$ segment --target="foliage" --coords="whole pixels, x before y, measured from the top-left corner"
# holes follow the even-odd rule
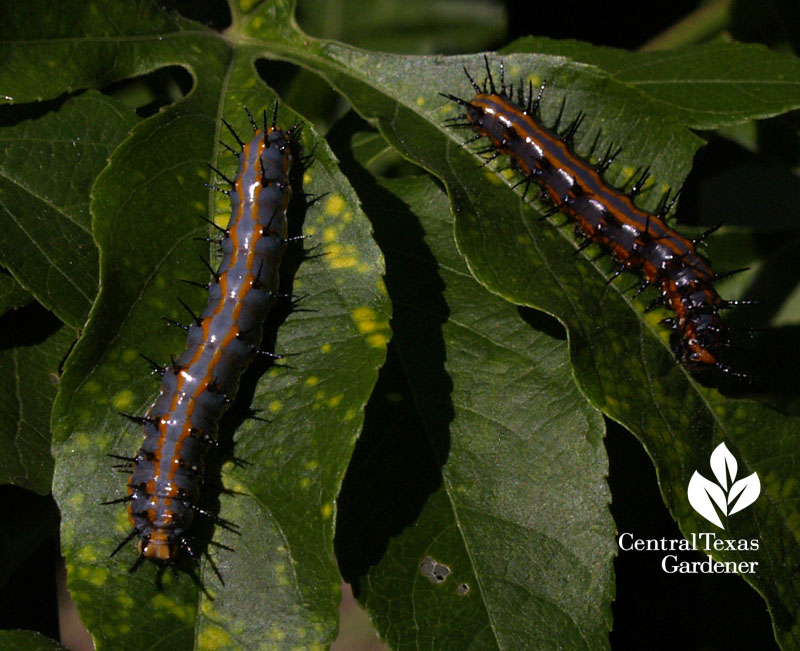
[[[455,110],[439,93],[471,94],[464,72],[484,77],[482,56],[393,55],[308,36],[296,25],[292,1],[242,2],[231,7],[230,25],[219,30],[150,2],[4,5],[0,84],[7,103],[0,112],[0,209],[3,318],[15,333],[1,354],[8,401],[1,438],[0,481],[55,495],[61,514],[61,541],[72,595],[99,648],[324,646],[335,638],[340,573],[354,584],[383,638],[394,647],[474,648],[604,647],[612,624],[616,530],[610,515],[603,414],[635,433],[656,466],[662,498],[686,537],[710,528],[686,501],[689,480],[722,441],[739,464],[739,477],[759,474],[763,496],[727,522],[726,537],[761,541],[759,551],[719,550],[715,560],[759,562],[759,573],[744,577],[766,599],[779,644],[800,644],[796,459],[798,450],[797,341],[795,175],[773,162],[766,167],[750,154],[680,204],[697,206],[697,233],[722,218],[731,225],[709,238],[707,252],[717,269],[750,266],[749,272],[719,285],[725,298],[758,298],[762,305],[731,320],[773,328],[731,355],[758,380],[752,388],[718,375],[691,375],[672,358],[662,309],[644,312],[653,290],[633,300],[629,273],[608,285],[614,263],[593,246],[579,254],[570,224],[542,218],[542,206],[522,192],[503,160],[487,165],[444,122]],[[231,175],[236,163],[221,145],[223,117],[243,134],[250,128],[242,106],[261,113],[281,95],[280,124],[302,123],[302,148],[310,157],[293,219],[304,236],[283,269],[285,291],[293,296],[270,317],[265,343],[286,358],[254,366],[223,426],[223,445],[213,461],[220,481],[208,480],[210,509],[241,527],[240,536],[219,527],[202,531],[208,550],[197,570],[163,575],[150,563],[131,576],[134,546],[107,557],[130,528],[123,508],[98,505],[125,490],[107,455],[135,451],[140,433],[117,412],[144,413],[158,389],[139,353],[161,361],[181,350],[183,332],[158,326],[159,315],[181,320],[180,296],[196,310],[206,298],[180,279],[203,283],[208,272],[199,258],[216,256],[203,216],[224,225],[229,202],[209,189],[208,161]],[[637,201],[653,209],[665,189],[681,187],[704,140],[692,130],[719,130],[744,151],[757,149],[769,131],[753,121],[800,108],[800,63],[759,45],[715,42],[675,51],[635,53],[571,41],[524,37],[488,59],[493,72],[503,61],[508,79],[547,83],[542,110],[547,124],[587,114],[575,148],[595,158],[612,142],[624,148],[606,178],[621,187],[648,165],[655,181]],[[496,14],[486,3],[471,2],[487,18],[471,42],[461,14],[433,11],[434,28],[419,18],[418,47],[429,52],[438,30],[454,37],[441,47],[476,47],[498,34]],[[351,14],[345,34],[360,34],[353,20],[364,20],[366,46],[380,47],[378,10]],[[431,3],[405,3],[410,25]],[[343,96],[362,119],[332,107]],[[47,452],[50,410],[54,470]]]

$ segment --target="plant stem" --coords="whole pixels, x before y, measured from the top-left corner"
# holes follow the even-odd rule
[[[678,48],[706,41],[721,31],[730,24],[730,12],[731,0],[716,0],[697,9],[640,47],[638,51],[652,51]]]

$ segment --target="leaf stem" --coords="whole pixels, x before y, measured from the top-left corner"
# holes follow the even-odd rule
[[[716,0],[697,9],[640,47],[638,51],[652,51],[678,48],[706,41],[726,28],[730,23],[730,16],[731,0]]]

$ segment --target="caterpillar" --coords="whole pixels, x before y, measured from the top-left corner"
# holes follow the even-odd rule
[[[488,57],[484,57],[487,76],[482,86],[463,68],[475,95],[470,101],[448,93],[439,93],[465,110],[447,122],[447,126],[472,128],[476,133],[467,143],[487,137],[491,144],[479,153],[488,154],[487,163],[503,154],[509,155],[512,165],[523,177],[519,184],[525,184],[524,198],[532,182],[541,187],[541,198],[552,205],[546,216],[561,212],[574,221],[576,234],[584,239],[578,251],[595,242],[610,251],[618,267],[611,280],[625,270],[640,269],[644,278],[634,297],[652,284],[660,290],[660,297],[647,307],[651,310],[661,302],[675,313],[662,322],[674,330],[672,349],[676,359],[691,371],[714,368],[741,379],[748,379],[746,375],[730,368],[720,360],[720,349],[731,345],[719,315],[720,310],[750,302],[721,299],[712,282],[737,271],[718,274],[713,272],[709,263],[698,253],[696,245],[720,226],[710,229],[695,240],[688,239],[669,226],[665,219],[678,197],[667,192],[655,213],[636,207],[634,200],[649,178],[649,169],[645,169],[627,192],[611,186],[602,177],[620,151],[609,147],[599,163],[592,165],[574,152],[573,141],[585,115],[580,112],[562,134],[543,125],[539,109],[545,83],[536,94],[530,81],[526,92],[520,82],[515,102],[513,85],[507,86],[501,61],[499,91],[490,71]]]
[[[298,123],[286,131],[276,127],[278,106],[276,102],[270,127],[264,111],[264,127],[258,127],[249,111],[245,108],[255,135],[245,144],[226,120],[221,120],[236,141],[240,151],[221,143],[238,157],[238,170],[233,180],[208,165],[231,186],[229,191],[208,185],[230,196],[232,213],[226,229],[214,225],[221,233],[222,262],[208,285],[208,304],[188,327],[184,353],[164,367],[155,367],[162,377],[160,393],[144,417],[122,414],[142,426],[143,443],[133,457],[114,456],[132,470],[125,497],[104,503],[126,503],[132,530],[110,555],[116,554],[127,542],[138,536],[138,556],[130,571],[135,571],[145,558],[174,568],[181,555],[198,560],[188,531],[196,515],[205,516],[221,526],[236,527],[198,506],[204,477],[204,459],[210,447],[216,444],[219,420],[238,390],[240,376],[258,352],[264,321],[278,293],[278,270],[288,239],[287,208],[292,193],[288,177],[293,160],[293,139],[299,128]]]

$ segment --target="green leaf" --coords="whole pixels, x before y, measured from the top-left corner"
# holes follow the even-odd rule
[[[97,255],[91,232],[91,218],[89,212],[89,190],[96,177],[106,164],[107,157],[122,140],[136,121],[135,115],[123,105],[95,92],[88,92],[75,97],[49,102],[35,113],[15,107],[4,107],[2,114],[8,124],[0,137],[0,223],[4,236],[4,245],[0,251],[0,259],[20,284],[63,321],[74,328],[82,328],[98,288]],[[0,69],[0,76],[8,76],[9,69]]]
[[[502,38],[506,28],[505,12],[500,3],[490,0],[352,0],[345,3],[329,0],[301,1],[297,9],[298,21],[305,32],[317,37],[340,40],[364,48],[384,51],[426,54],[436,52],[453,52],[478,49]]]
[[[460,146],[461,136],[441,128],[444,118],[454,115],[453,108],[436,99],[438,91],[470,93],[460,68],[465,64],[482,79],[480,58],[402,58],[366,53],[329,43],[305,50],[309,63],[318,66],[365,117],[378,124],[389,141],[411,159],[438,173],[446,182],[456,215],[455,229],[459,248],[466,256],[472,272],[489,289],[514,302],[540,308],[558,317],[567,327],[574,370],[582,391],[598,408],[633,431],[646,446],[657,467],[664,499],[685,534],[707,530],[707,524],[687,505],[686,486],[695,469],[707,467],[710,453],[723,439],[740,462],[742,474],[757,472],[764,480],[764,496],[751,508],[736,515],[727,534],[734,538],[759,538],[761,552],[715,551],[713,555],[724,560],[759,560],[759,573],[745,577],[767,600],[780,643],[791,646],[797,639],[795,614],[800,601],[792,575],[799,563],[795,484],[790,475],[800,430],[798,419],[755,400],[727,397],[703,385],[675,362],[668,346],[668,331],[657,324],[665,313],[644,314],[645,302],[629,299],[630,282],[605,285],[613,267],[596,249],[572,257],[576,244],[569,225],[557,227],[538,221],[538,211],[511,187],[517,180],[477,166],[477,156]],[[679,187],[701,140],[679,126],[680,112],[673,114],[666,106],[588,66],[559,57],[505,55],[506,79],[530,78],[535,85],[547,78],[548,89],[543,99],[544,122],[552,124],[564,99],[564,125],[580,110],[594,117],[576,137],[576,150],[586,155],[599,128],[601,135],[598,152],[610,141],[622,146],[625,154],[606,175],[610,182],[618,185],[649,165],[656,181],[640,203],[653,209],[665,189]],[[765,114],[760,91],[770,94],[774,85],[769,78],[750,84],[750,102],[735,98],[737,116],[744,119]],[[395,82],[413,69],[413,84]],[[783,106],[798,106],[789,88]]]
[[[716,42],[674,50],[640,53],[605,47],[599,47],[577,41],[526,37],[511,43],[503,52],[527,52],[566,56],[573,60],[597,66],[628,85],[663,103],[667,110],[685,125],[695,129],[710,129],[783,113],[797,106],[800,101],[800,62],[796,57],[772,51],[759,44]]]
[[[115,81],[148,72],[164,66],[164,55],[171,52],[182,43],[218,37],[213,32],[163,9],[155,3],[143,3],[134,9],[125,3],[77,2],[73,0],[52,5],[32,4],[4,6],[2,17],[7,37],[1,42],[4,52],[0,74],[5,91],[2,99],[16,103],[36,101],[87,88],[101,88]]]
[[[56,393],[60,365],[77,335],[75,331],[59,322],[52,314],[34,302],[21,309],[4,314],[1,321],[6,340],[0,355],[0,366],[3,370],[0,380],[0,390],[5,398],[0,405],[0,484],[14,484],[44,495],[49,494],[52,480],[53,462],[50,450],[50,414]]]
[[[792,475],[797,453],[797,418],[787,415],[798,385],[790,370],[797,339],[790,324],[756,341],[755,361],[767,360],[766,387],[752,396],[723,395],[676,365],[659,319],[667,313],[643,314],[645,300],[628,298],[633,276],[606,288],[611,263],[592,248],[576,256],[571,228],[538,222],[541,209],[497,163],[480,169],[478,155],[460,146],[464,137],[441,126],[456,108],[438,92],[472,95],[461,67],[481,79],[482,57],[405,57],[368,52],[307,37],[296,28],[291,0],[233,5],[231,26],[221,34],[150,4],[61,2],[57,7],[11,4],[0,10],[5,35],[0,75],[4,96],[23,103],[85,88],[99,88],[174,65],[187,69],[194,84],[187,96],[136,125],[120,146],[110,145],[90,179],[111,160],[92,188],[92,228],[100,253],[101,288],[83,336],[66,365],[54,418],[57,496],[72,590],[99,646],[252,646],[253,639],[283,647],[325,644],[333,637],[338,574],[332,561],[333,505],[389,335],[381,259],[353,193],[339,173],[336,161],[309,125],[302,142],[314,158],[302,188],[317,195],[304,217],[310,258],[299,263],[292,290],[303,299],[285,323],[272,322],[277,351],[299,354],[246,384],[244,399],[273,422],[226,423],[228,441],[235,434],[234,454],[251,465],[237,466],[223,453],[216,455],[228,493],[209,492],[221,515],[243,526],[242,537],[217,528],[214,539],[238,550],[209,549],[227,585],[222,589],[207,559],[199,568],[205,593],[186,576],[164,575],[164,591],[156,588],[151,564],[132,577],[124,572],[136,554],[129,546],[110,562],[106,556],[128,527],[122,507],[99,507],[97,502],[122,495],[125,478],[114,476],[104,453],[131,454],[140,438],[115,412],[145,410],[155,392],[137,352],[162,361],[181,349],[181,333],[157,329],[158,316],[180,317],[174,298],[183,295],[196,310],[203,296],[177,287],[177,279],[205,280],[196,253],[210,250],[192,239],[211,232],[195,216],[223,214],[228,205],[202,188],[207,160],[229,174],[235,163],[216,146],[222,116],[247,133],[240,106],[261,110],[275,98],[259,81],[257,70],[277,84],[277,72],[259,58],[278,59],[317,72],[338,90],[399,152],[445,181],[455,215],[454,231],[470,272],[495,295],[554,314],[567,328],[570,367],[580,390],[598,408],[637,434],[657,467],[662,495],[686,535],[708,527],[686,502],[686,486],[693,471],[707,472],[709,454],[723,439],[746,473],[758,471],[764,492],[755,504],[731,518],[729,536],[759,538],[759,552],[713,552],[719,560],[758,560],[759,574],[747,577],[766,598],[782,645],[797,645],[797,488]],[[504,335],[490,341],[502,364],[481,349],[491,332],[439,320],[443,341],[456,342],[431,378],[402,373],[428,407],[419,413],[454,436],[440,474],[464,479],[468,493],[451,498],[446,485],[423,484],[420,511],[396,522],[385,558],[381,552],[365,596],[391,640],[417,642],[415,626],[422,625],[430,642],[445,628],[464,641],[475,617],[501,624],[474,639],[492,646],[520,646],[549,628],[532,608],[527,577],[519,577],[519,542],[536,529],[523,506],[538,490],[550,501],[554,488],[512,456],[517,482],[494,494],[496,445],[486,445],[489,415],[506,429],[528,411],[513,391],[474,393],[493,364],[517,370],[528,349],[514,350],[516,341],[564,350],[541,332],[556,332],[551,320],[524,310],[533,330],[496,298],[448,306],[452,314],[479,314],[484,301],[498,310],[489,323]],[[619,186],[649,164],[655,179],[638,201],[651,209],[667,187],[680,188],[702,141],[684,126],[730,124],[797,108],[793,60],[734,43],[705,58],[615,59],[615,53],[589,52],[599,67],[551,54],[503,55],[509,80],[548,81],[542,104],[546,123],[553,124],[563,102],[563,125],[581,109],[588,115],[576,147],[586,157],[598,132],[595,157],[612,141],[624,148],[607,179]],[[580,523],[598,517],[599,533],[580,531],[598,550],[590,561],[590,542],[564,553],[575,552],[586,571],[578,575],[558,571],[538,589],[560,601],[540,612],[578,615],[558,629],[567,639],[601,646],[608,624],[610,533],[603,518],[602,454],[590,448],[597,436],[568,449],[589,472]],[[761,289],[763,323],[779,312],[797,287],[793,267],[783,274],[759,235],[744,234],[746,245],[729,253],[734,263],[756,256],[741,297]],[[36,274],[19,271],[40,242],[29,239],[10,270],[17,281],[72,326],[87,307],[34,284]],[[484,496],[506,498],[514,513],[499,526],[468,509]],[[430,351],[429,342],[398,339],[385,375]],[[547,351],[530,361],[568,395],[567,368]],[[412,583],[430,608],[391,612],[394,585],[407,597]],[[312,110],[315,93],[305,93],[279,114],[283,126]],[[541,427],[519,457],[553,452],[554,433]],[[464,514],[468,539],[455,527],[429,545],[440,521]],[[427,214],[416,182],[386,187],[409,196],[422,216]],[[430,420],[439,397],[452,407],[452,420]],[[439,253],[445,227],[434,221],[429,248]],[[470,408],[475,414],[467,430],[449,428]],[[504,597],[530,617],[513,623]],[[394,404],[386,392],[377,394],[370,411]],[[68,187],[68,175],[47,167],[59,189]],[[745,224],[768,223],[772,214],[766,207]],[[448,295],[464,279],[455,260]],[[16,155],[13,173],[40,159]],[[548,384],[529,369],[519,382]],[[450,578],[433,585],[441,564],[451,569]],[[384,486],[402,478],[385,465]],[[441,614],[450,607],[459,611],[456,623]],[[454,386],[439,385],[444,367]],[[498,565],[497,549],[515,563]],[[67,252],[78,238],[59,238]],[[648,63],[647,72],[637,76],[637,62]],[[786,236],[783,259],[794,246]],[[38,107],[20,106],[28,118]]]
[[[98,504],[124,494],[125,478],[114,471],[106,453],[132,455],[141,436],[116,411],[143,413],[158,390],[138,352],[162,361],[181,350],[183,335],[174,329],[165,332],[159,316],[182,318],[176,298],[182,296],[195,310],[204,302],[203,293],[178,283],[182,278],[203,282],[208,274],[197,253],[209,256],[209,245],[193,239],[210,235],[200,216],[226,214],[230,206],[202,185],[211,178],[204,162],[208,160],[230,175],[236,161],[218,144],[223,116],[243,135],[250,129],[242,105],[258,113],[274,104],[275,96],[257,81],[253,61],[261,50],[226,39],[149,5],[136,12],[124,4],[101,6],[76,2],[63,8],[63,20],[37,20],[37,47],[29,46],[31,14],[24,8],[8,8],[5,24],[20,30],[0,71],[2,79],[18,78],[12,96],[17,101],[111,83],[178,63],[193,72],[195,85],[187,97],[136,125],[115,152],[92,188],[92,229],[100,254],[100,291],[82,337],[65,366],[52,421],[56,462],[54,492],[62,512],[62,545],[67,562],[70,590],[98,646],[116,647],[166,643],[174,649],[194,645],[249,645],[255,640],[306,646],[331,642],[336,628],[339,579],[332,553],[334,503],[389,336],[387,304],[381,280],[382,262],[354,193],[339,172],[323,140],[306,123],[301,142],[314,159],[303,174],[302,190],[317,198],[299,218],[311,253],[299,265],[290,288],[299,303],[283,324],[275,313],[276,351],[290,354],[289,361],[243,383],[243,400],[267,420],[249,420],[239,426],[234,412],[225,431],[230,443],[235,428],[237,465],[229,457],[220,474],[232,494],[219,494],[219,515],[241,526],[240,537],[217,527],[214,540],[237,551],[209,546],[209,556],[226,582],[223,589],[208,557],[201,562],[198,587],[188,576],[163,576],[163,592],[156,583],[157,568],[149,564],[132,577],[126,571],[136,556],[132,544],[111,560],[107,557],[129,528],[124,507]],[[304,120],[283,104],[278,118],[283,126]],[[250,34],[266,43],[271,27],[249,23]],[[132,604],[146,605],[152,614],[143,630],[140,609]],[[51,60],[64,63],[47,78]]]
[[[17,309],[29,302],[33,300],[30,294],[6,271],[2,270],[0,273],[0,315],[8,311]]]
[[[0,632],[0,645],[9,651],[56,651],[66,649],[54,640],[34,631],[11,630],[4,630]]]
[[[210,231],[199,218],[212,199],[212,214],[229,212],[227,200],[220,203],[201,183],[209,176],[201,163],[210,159],[226,173],[233,174],[231,154],[215,146],[222,114],[244,135],[250,129],[241,105],[258,111],[275,103],[267,89],[254,83],[250,57],[219,57],[207,51],[193,65],[204,70],[203,83],[191,96],[141,124],[115,154],[93,189],[94,230],[101,253],[101,291],[85,333],[67,364],[54,417],[57,465],[55,491],[63,513],[62,542],[70,575],[70,590],[98,644],[156,644],[169,638],[169,645],[242,644],[258,639],[305,645],[331,640],[336,628],[338,581],[332,554],[334,501],[388,337],[388,316],[380,278],[382,264],[354,194],[338,172],[324,144],[307,124],[303,130],[304,150],[314,152],[313,162],[304,174],[303,190],[321,198],[306,211],[303,231],[319,245],[300,265],[291,290],[301,298],[298,309],[277,330],[276,351],[292,355],[290,365],[243,384],[244,394],[253,393],[251,407],[264,413],[268,422],[249,420],[236,429],[236,456],[247,462],[240,468],[230,463],[222,468],[223,483],[234,495],[220,495],[220,516],[241,526],[241,536],[218,528],[214,541],[237,550],[209,548],[225,584],[223,589],[208,560],[201,563],[202,592],[186,578],[171,583],[164,594],[156,588],[154,567],[141,568],[134,582],[126,570],[136,556],[131,546],[109,562],[107,555],[130,528],[121,506],[98,511],[96,502],[122,495],[125,480],[112,470],[105,453],[132,454],[141,436],[115,412],[145,413],[156,388],[137,352],[162,361],[181,349],[182,332],[163,332],[158,315],[183,318],[176,298],[182,295],[196,311],[204,301],[201,291],[181,289],[180,278],[203,282],[208,275],[197,254],[209,246],[193,241]],[[120,598],[160,605],[143,633],[135,610],[119,608]],[[279,119],[286,125],[303,120],[282,105]]]
[[[4,315],[9,333],[9,345],[0,353],[4,370],[2,383],[9,399],[4,402],[0,441],[4,453],[0,465],[0,482],[15,483],[45,495],[51,490],[53,461],[50,452],[50,414],[56,391],[61,363],[84,323],[98,287],[97,254],[91,231],[89,196],[91,185],[105,164],[108,154],[122,141],[137,118],[122,104],[91,90],[72,98],[51,101],[34,111],[4,106],[3,116],[9,124],[2,132],[0,225],[5,235],[0,257],[13,275],[4,275],[8,289],[5,306],[17,307],[35,297],[68,325],[64,325],[34,302],[18,312]]]
[[[341,493],[336,552],[344,577],[363,589],[361,599],[394,649],[414,646],[512,648],[553,645],[569,648],[603,648],[611,626],[612,568],[615,529],[608,510],[607,464],[602,439],[604,428],[599,414],[588,406],[573,383],[563,333],[555,322],[532,311],[523,311],[490,294],[473,279],[454,245],[447,196],[428,176],[373,182],[360,170],[357,187],[387,261],[387,287],[394,303],[392,347],[367,412],[364,429]],[[369,158],[373,143],[365,143],[354,155]],[[347,152],[338,152],[348,170]]]

